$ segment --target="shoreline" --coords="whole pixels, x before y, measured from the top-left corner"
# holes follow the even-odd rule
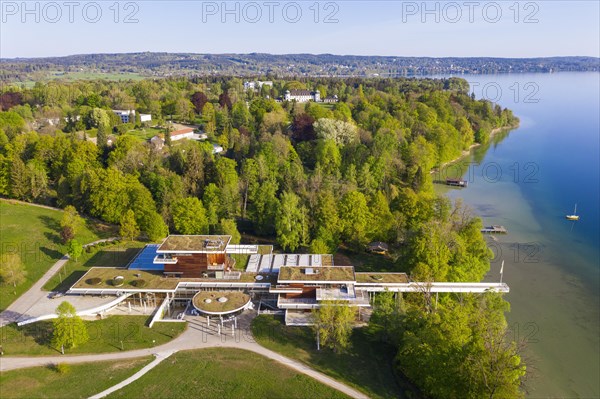
[[[478,147],[482,145],[481,143],[474,143],[468,147],[468,149],[462,151],[461,155],[456,158],[446,162],[434,168],[430,171],[430,175],[432,175],[439,172],[440,170],[449,165],[457,162],[463,159],[470,154],[473,149]],[[500,132],[507,130],[515,129],[515,128],[519,127],[519,123],[513,125],[500,127],[495,128],[490,131],[489,138],[490,139],[495,135]]]

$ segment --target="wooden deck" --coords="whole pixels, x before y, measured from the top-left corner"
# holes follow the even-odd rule
[[[507,229],[503,226],[499,225],[491,225],[493,226],[488,226],[481,229],[482,234],[483,233],[492,234],[506,234],[508,233]]]

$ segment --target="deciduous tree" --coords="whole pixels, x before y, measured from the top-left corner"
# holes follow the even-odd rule
[[[14,288],[19,285],[25,281],[27,274],[24,266],[18,253],[6,253],[1,256],[0,275],[0,279],[3,285],[13,285]]]
[[[75,239],[71,239],[67,244],[67,253],[68,253],[70,257],[74,259],[74,261],[77,261],[80,256],[82,255],[83,251],[83,247],[81,243],[77,240]]]
[[[291,192],[283,192],[277,211],[275,221],[277,240],[284,250],[295,251],[301,243],[302,235],[302,216],[300,200],[298,196]]]
[[[198,198],[192,197],[188,197],[175,201],[171,207],[171,213],[175,229],[181,234],[208,234],[209,230],[208,222],[206,215],[205,209],[202,203]]]
[[[321,301],[319,308],[313,311],[314,323],[314,327],[317,337],[318,342],[323,346],[331,349],[338,353],[342,352],[350,346],[350,338],[353,324],[355,320],[356,316],[355,310],[350,307],[347,302],[341,301]]]
[[[121,218],[120,223],[120,235],[126,239],[130,241],[140,235],[140,231],[136,222],[135,212],[129,208]]]
[[[57,318],[53,322],[53,333],[51,343],[55,348],[60,348],[64,352],[64,348],[73,348],[88,341],[89,337],[86,326],[79,316],[76,315],[76,309],[69,302],[63,301],[56,309]]]

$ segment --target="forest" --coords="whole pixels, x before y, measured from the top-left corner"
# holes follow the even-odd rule
[[[509,109],[472,97],[464,79],[368,79],[300,78],[296,80],[276,80],[259,90],[244,90],[242,79],[232,77],[213,78],[178,78],[131,81],[88,81],[36,83],[32,88],[6,86],[0,93],[0,196],[61,207],[72,205],[81,213],[115,224],[133,218],[144,239],[155,242],[170,233],[191,234],[221,233],[275,240],[281,250],[332,254],[340,248],[361,253],[371,240],[389,242],[394,268],[422,281],[480,281],[489,269],[491,254],[480,232],[481,221],[461,204],[435,194],[430,170],[458,157],[474,143],[486,143],[494,129],[517,126],[518,120]],[[429,295],[412,294],[400,299],[381,294],[370,326],[399,349],[394,368],[413,382],[428,397],[519,397],[525,374],[518,344],[510,340],[504,316],[509,304],[497,295],[441,296],[434,301]],[[337,96],[338,103],[297,103],[278,100],[286,89],[319,90],[322,98]],[[208,141],[170,140],[171,121],[196,126],[208,135]],[[135,133],[150,127],[166,140],[164,148],[158,148]],[[124,124],[111,109],[136,110],[136,119]],[[139,121],[139,113],[152,114],[151,127]],[[222,154],[213,154],[211,142],[224,147]]]

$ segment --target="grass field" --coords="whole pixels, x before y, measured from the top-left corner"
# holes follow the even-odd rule
[[[68,354],[117,352],[123,350],[131,350],[151,347],[163,344],[180,335],[186,329],[187,323],[163,322],[156,322],[151,329],[146,326],[149,317],[143,316],[118,316],[114,315],[101,320],[84,320],[90,338],[88,342],[77,347],[65,351]],[[52,321],[43,321],[19,327],[13,324],[0,328],[0,343],[5,355],[29,355],[54,355],[61,354],[59,350],[50,346],[50,342],[52,335]]]
[[[110,398],[184,398],[189,397],[204,398],[347,398],[344,394],[320,383],[309,377],[298,373],[280,364],[252,352],[230,348],[215,348],[199,350],[179,352],[165,360],[138,380],[107,397]]]
[[[317,351],[314,335],[310,328],[302,327],[286,327],[280,318],[269,315],[260,315],[253,321],[252,328],[253,335],[258,343],[285,356],[298,360],[317,370],[322,372],[359,390],[373,398],[399,398],[404,397],[403,393],[397,382],[392,370],[392,363],[395,353],[394,348],[371,338],[364,329],[355,329],[351,338],[352,348],[345,354],[335,354],[332,350],[324,349]]]
[[[136,256],[139,251],[146,244],[136,241],[120,241],[115,244],[98,245],[89,248],[89,253],[86,248],[83,254],[77,261],[69,260],[61,271],[54,276],[45,284],[44,289],[51,291],[55,290],[62,291],[66,290],[72,286],[78,280],[92,267],[124,267]]]
[[[130,130],[125,134],[133,136],[140,139],[141,140],[145,141],[150,139],[156,135],[160,133],[164,133],[164,129],[155,128],[151,127],[145,127],[138,129]]]
[[[21,398],[25,399],[34,398],[85,398],[103,391],[134,374],[151,361],[150,357],[145,358],[76,364],[68,365],[68,371],[63,373],[58,372],[54,366],[38,367],[8,371],[0,374],[0,384],[3,399]]]
[[[59,232],[59,223],[63,212],[4,200],[0,200],[0,255],[12,252],[18,252],[27,272],[27,278],[25,282],[17,287],[9,286],[0,286],[0,310],[4,310],[11,303],[24,292],[47,271],[49,267],[62,257],[65,252],[65,247],[61,244]],[[83,244],[116,234],[114,228],[104,224],[87,220],[83,220],[76,228],[76,238]]]

